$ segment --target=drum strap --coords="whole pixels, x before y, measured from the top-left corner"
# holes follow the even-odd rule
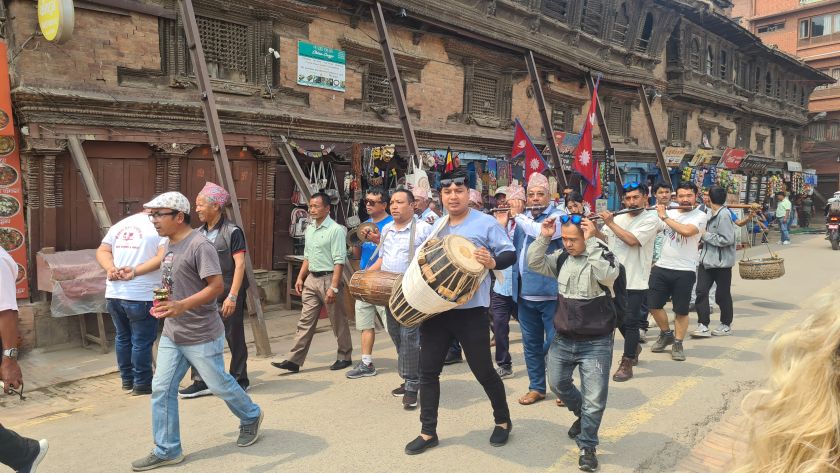
[[[415,251],[415,240],[416,220],[412,218],[410,229],[409,254],[408,260],[410,261],[413,259]],[[390,228],[389,231],[382,235],[379,244],[375,247],[374,251],[367,262],[366,267],[369,267],[372,261],[375,262],[378,257],[380,247],[385,240],[386,236],[390,233]]]

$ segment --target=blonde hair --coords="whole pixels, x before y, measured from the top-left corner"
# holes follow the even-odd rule
[[[771,372],[768,387],[751,393],[744,399],[743,408],[749,420],[750,436],[746,454],[736,473],[809,473],[840,472],[840,345],[840,302],[836,285],[814,314],[810,316],[791,331],[780,335],[771,342],[770,353]]]

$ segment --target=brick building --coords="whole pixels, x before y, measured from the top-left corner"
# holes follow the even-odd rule
[[[734,0],[733,16],[740,17],[743,25],[758,36],[764,43],[796,56],[807,64],[829,75],[836,80],[840,78],[840,0],[776,0],[770,1]],[[811,122],[803,133],[802,165],[817,170],[819,178],[819,198],[828,197],[840,188],[838,177],[840,173],[840,83],[818,86],[810,98],[809,109]]]
[[[523,57],[526,48],[535,52],[555,130],[579,131],[590,98],[583,76],[588,71],[604,74],[600,92],[611,137],[623,170],[641,180],[655,173],[655,146],[685,146],[689,157],[702,145],[718,156],[728,146],[779,159],[796,159],[812,88],[831,80],[816,70],[766,45],[729,18],[731,3],[726,0],[388,0],[383,2],[415,130],[422,148],[455,150],[502,157],[511,149],[512,122],[517,117],[536,140],[545,140]],[[29,250],[33,255],[44,246],[64,250],[95,247],[99,239],[84,191],[65,146],[68,135],[80,135],[113,221],[134,212],[155,193],[174,189],[193,197],[214,170],[175,0],[95,1],[77,2],[75,36],[62,46],[38,37],[35,4],[28,0],[5,1],[5,37],[10,45],[13,103],[23,139]],[[281,271],[283,256],[292,251],[288,229],[293,182],[277,151],[279,136],[293,138],[300,149],[328,149],[337,157],[348,157],[352,143],[375,145],[403,142],[368,4],[333,0],[194,0],[198,21],[211,72],[255,268]],[[298,41],[346,51],[346,90],[342,92],[297,85]],[[639,84],[656,87],[652,110],[659,141],[653,142],[638,96]],[[267,53],[270,46],[281,53],[278,61]],[[337,174],[350,166],[336,164]]]

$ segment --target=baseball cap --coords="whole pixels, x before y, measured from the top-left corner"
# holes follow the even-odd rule
[[[502,194],[507,196],[508,194],[508,187],[506,186],[502,186],[497,188],[494,195],[497,195]]]
[[[144,208],[166,208],[178,211],[186,214],[190,214],[190,203],[188,198],[179,192],[167,192],[159,195],[143,205]]]

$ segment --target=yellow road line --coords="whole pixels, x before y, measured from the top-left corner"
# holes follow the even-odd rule
[[[738,353],[749,349],[757,343],[767,341],[762,337],[753,337],[738,342],[720,356],[708,361],[684,377],[658,396],[627,414],[623,415],[623,420],[616,425],[602,430],[599,434],[600,440],[614,443],[637,430],[652,419],[660,410],[672,406],[678,401],[692,388],[698,384],[704,379],[699,374],[704,370],[721,368],[728,362],[736,358]],[[800,312],[798,311],[790,311],[774,319],[760,331],[765,334],[773,334],[786,323]],[[553,470],[576,463],[579,455],[579,449],[570,447],[564,455],[548,469]]]

